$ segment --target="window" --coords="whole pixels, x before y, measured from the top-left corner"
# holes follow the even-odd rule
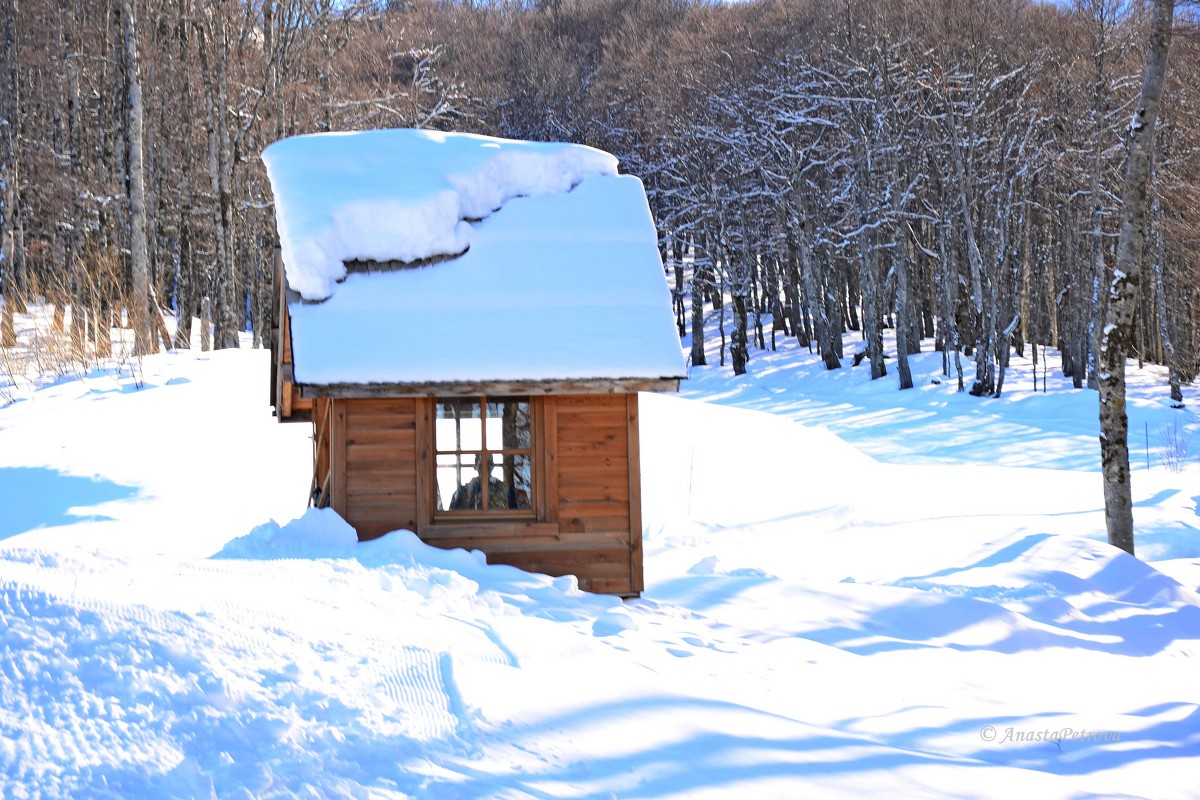
[[[448,514],[484,514],[506,516],[529,516],[533,514],[534,502],[531,403],[528,397],[479,397],[462,399],[438,399],[436,403],[434,439],[436,510]]]

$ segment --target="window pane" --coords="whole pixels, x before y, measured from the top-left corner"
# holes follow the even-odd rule
[[[440,455],[437,460],[437,486],[439,509],[452,511],[479,510],[488,510],[519,510],[532,508],[531,463],[529,457],[522,455],[492,456],[486,500],[477,467],[481,457],[472,453],[460,456]]]
[[[438,508],[451,510],[482,509],[482,504],[478,466],[480,457],[474,453],[462,455],[438,455],[437,460],[437,480]]]
[[[489,434],[489,449],[510,449],[528,450],[531,446],[531,428],[530,403],[527,399],[509,398],[490,398],[488,402]],[[491,422],[493,418],[498,421],[495,428]]]
[[[482,433],[481,406],[478,400],[445,400],[437,402],[435,430],[435,448],[439,451],[479,450],[483,448]]]
[[[491,493],[489,497],[490,507],[496,509],[528,509],[532,508],[531,463],[530,458],[525,455],[506,455],[493,457],[493,464],[491,472]]]

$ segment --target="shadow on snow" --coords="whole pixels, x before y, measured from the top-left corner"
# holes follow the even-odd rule
[[[66,475],[55,470],[43,467],[0,467],[0,540],[38,528],[71,524],[83,521],[103,521],[111,518],[102,515],[88,513],[88,508],[112,501],[127,499],[136,495],[137,488],[102,479]]]

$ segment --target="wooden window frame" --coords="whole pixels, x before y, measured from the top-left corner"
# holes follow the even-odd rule
[[[428,477],[428,521],[435,526],[456,525],[461,523],[484,524],[529,522],[543,519],[543,467],[540,456],[541,417],[541,403],[538,398],[523,394],[497,393],[481,393],[469,395],[437,395],[429,398],[427,409]],[[437,509],[439,457],[448,455],[467,456],[477,454],[490,459],[494,456],[523,455],[528,459],[530,472],[529,483],[529,507],[516,509]],[[449,402],[476,402],[480,409],[481,440],[479,449],[449,450],[438,450],[436,430],[439,404]],[[489,448],[486,435],[487,404],[498,400],[524,402],[529,407],[529,448]],[[483,492],[484,503],[487,504],[490,493]]]

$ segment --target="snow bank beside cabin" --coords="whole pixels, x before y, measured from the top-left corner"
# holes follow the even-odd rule
[[[443,549],[425,543],[409,530],[396,530],[374,540],[359,542],[356,531],[334,509],[308,509],[302,516],[282,525],[274,521],[261,524],[245,535],[231,540],[211,558],[221,561],[279,561],[316,560],[355,561],[363,570],[379,569],[396,578],[396,585],[418,593],[423,601],[436,602],[455,596],[468,606],[507,607],[531,616],[557,620],[577,619],[591,624],[592,619],[623,604],[618,597],[586,593],[579,589],[577,579],[571,575],[558,577],[526,572],[508,565],[487,563],[485,554],[477,550]]]
[[[589,176],[616,175],[618,161],[613,155],[583,145],[513,141],[475,135],[413,130],[390,130],[306,135],[282,140],[267,147],[263,154],[276,199],[276,214],[288,285],[308,301],[329,298],[336,283],[345,277],[345,260],[413,260],[463,253],[471,244],[472,230],[467,220],[484,218],[514,197],[565,193]]]

